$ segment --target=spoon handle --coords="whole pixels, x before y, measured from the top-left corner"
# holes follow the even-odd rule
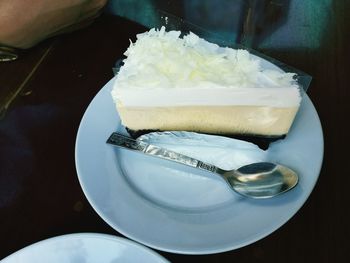
[[[206,163],[191,157],[169,150],[162,148],[158,146],[152,145],[142,141],[132,139],[132,138],[113,132],[108,139],[106,143],[110,144],[131,150],[142,152],[146,154],[168,160],[172,161],[203,170],[215,173],[220,169],[214,165]]]

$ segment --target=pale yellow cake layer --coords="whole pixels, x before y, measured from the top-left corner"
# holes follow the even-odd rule
[[[261,106],[195,106],[197,107],[190,106],[186,107],[117,107],[123,125],[133,130],[169,130],[192,131],[217,134],[245,134],[275,136],[287,134],[296,114],[298,107],[281,108],[276,108]]]

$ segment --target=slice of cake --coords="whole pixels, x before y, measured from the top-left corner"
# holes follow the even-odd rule
[[[293,77],[293,73],[285,73],[278,68],[245,50],[237,50],[229,48],[224,48],[206,41],[191,33],[181,38],[179,31],[166,32],[164,27],[159,30],[152,29],[148,32],[137,35],[137,42],[131,43],[125,54],[126,58],[115,79],[112,95],[123,125],[134,131],[147,130],[173,130],[192,131],[213,134],[266,136],[279,137],[288,133],[299,107],[301,99],[300,89]]]

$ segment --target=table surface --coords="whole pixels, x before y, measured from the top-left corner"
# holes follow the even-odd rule
[[[88,28],[44,42],[29,51],[18,61],[0,64],[0,90],[3,116],[0,122],[0,259],[32,243],[58,235],[81,232],[96,232],[122,236],[101,219],[92,208],[85,197],[79,184],[75,168],[74,149],[76,134],[80,120],[86,108],[101,87],[113,77],[112,67],[129,45],[129,39],[134,39],[136,33],[146,31],[143,26],[119,17],[104,15]],[[193,256],[156,251],[172,262],[273,262],[278,261],[289,262],[341,262],[348,246],[349,224],[347,188],[349,184],[349,177],[347,172],[348,150],[347,130],[344,126],[349,118],[349,90],[346,84],[350,58],[346,43],[348,31],[345,20],[345,11],[339,6],[329,13],[332,20],[319,47],[315,49],[288,49],[264,50],[267,54],[287,63],[308,73],[314,77],[308,93],[318,112],[323,126],[325,145],[324,161],[320,177],[312,194],[296,215],[277,231],[257,242],[236,250],[217,254]]]

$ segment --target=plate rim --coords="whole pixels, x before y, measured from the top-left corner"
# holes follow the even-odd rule
[[[71,233],[59,235],[40,240],[30,244],[22,248],[21,248],[0,260],[0,262],[10,260],[14,257],[26,252],[25,251],[33,249],[35,247],[62,240],[73,239],[77,239],[81,238],[86,239],[86,238],[91,239],[106,240],[111,241],[116,244],[121,243],[139,250],[150,254],[165,263],[170,262],[161,255],[150,248],[140,243],[129,239],[125,237],[118,236],[104,233],[92,232],[79,232],[75,233]]]

